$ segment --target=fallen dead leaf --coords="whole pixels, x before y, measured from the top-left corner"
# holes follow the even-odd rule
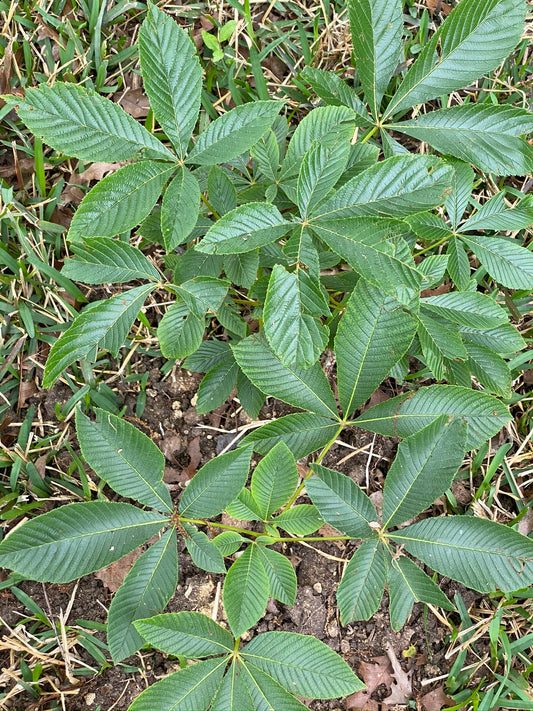
[[[390,643],[388,643],[386,648],[387,656],[390,662],[392,669],[392,676],[394,681],[391,685],[391,694],[382,703],[387,706],[401,704],[406,704],[409,699],[412,698],[412,688],[411,681],[408,674],[402,668]]]
[[[445,693],[443,686],[440,686],[418,698],[417,707],[422,711],[440,711],[455,704],[454,700]]]
[[[528,537],[533,528],[533,510],[530,506],[526,512],[522,519],[518,522],[518,532]]]
[[[135,118],[144,118],[149,114],[150,106],[148,98],[141,88],[131,89],[123,94],[117,103],[130,115]]]
[[[177,434],[171,433],[167,433],[161,440],[159,443],[159,447],[167,460],[171,462],[175,460],[175,454],[183,451],[184,447],[182,439]]]
[[[445,2],[442,2],[442,0],[424,0],[427,6],[430,13],[431,14],[442,12],[443,15],[445,16],[449,15],[452,9],[450,5]]]
[[[99,579],[107,587],[110,592],[115,593],[118,589],[134,563],[140,556],[142,552],[139,548],[126,555],[119,560],[100,570],[95,573],[95,577]]]
[[[97,162],[92,164],[85,170],[78,174],[73,174],[71,177],[71,182],[75,182],[88,183],[92,181],[99,181],[108,175],[116,171],[128,163],[126,161],[116,162],[117,163]]]

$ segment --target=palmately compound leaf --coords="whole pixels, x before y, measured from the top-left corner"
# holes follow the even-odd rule
[[[284,105],[282,101],[256,101],[238,106],[224,114],[211,123],[199,137],[186,162],[198,165],[211,165],[225,163],[230,161],[249,150],[271,127],[278,114]]]
[[[356,551],[347,565],[342,579],[337,590],[337,600],[343,625],[358,620],[369,619],[379,607],[385,587],[386,567],[385,550],[379,539],[375,538],[363,542]]]
[[[138,696],[127,711],[191,711],[196,711],[209,708],[220,684],[227,664],[227,659],[218,657],[199,662],[173,673],[149,687]]]
[[[393,157],[378,163],[351,179],[322,204],[312,217],[312,222],[353,217],[365,215],[400,218],[430,209],[443,202],[446,190],[450,188],[453,169],[435,156],[403,155]]]
[[[201,467],[187,486],[180,500],[180,515],[194,518],[211,518],[222,512],[227,505],[233,501],[244,486],[248,477],[252,450],[249,446],[241,448],[228,452],[211,460]]]
[[[513,50],[520,38],[524,26],[526,3],[522,0],[462,0],[422,50],[387,107],[384,118],[411,106],[421,104],[465,86],[496,67]]]
[[[257,465],[252,475],[250,489],[258,510],[264,520],[268,519],[271,515],[287,502],[297,485],[298,481],[298,473],[294,457],[290,450],[283,442],[278,442]]]
[[[230,633],[206,615],[197,612],[187,611],[176,613],[167,613],[136,621],[135,626],[144,639],[154,647],[168,654],[176,656],[182,655],[192,658],[201,658],[233,652],[233,639]]]
[[[157,139],[118,105],[94,91],[72,83],[57,82],[51,87],[43,85],[36,89],[26,88],[24,100],[17,97],[4,97],[7,102],[17,109],[18,115],[28,128],[53,148],[69,156],[74,156],[86,161],[99,161],[114,162],[131,159],[137,156],[162,160],[175,160],[175,156]]]
[[[121,558],[147,541],[168,523],[168,518],[158,513],[142,510],[127,503],[117,502],[92,501],[69,504],[31,519],[15,530],[0,543],[0,565],[20,573],[32,579],[47,582],[65,583],[100,569]]]
[[[380,289],[360,278],[348,302],[345,312],[340,321],[335,340],[335,350],[337,365],[339,400],[343,412],[347,416],[364,403],[377,388],[393,367],[405,354],[414,337],[416,330],[416,321],[411,314],[404,310],[401,304]]]
[[[239,637],[259,620],[265,611],[269,596],[270,585],[268,577],[260,557],[257,551],[257,544],[251,543],[229,569],[224,582],[223,591],[224,607],[231,630],[235,637]]]
[[[287,632],[267,632],[257,636],[242,649],[242,657],[276,680],[279,684],[297,694],[305,697],[323,699],[344,696],[364,688],[364,684],[358,679],[345,661],[324,643],[310,636]]]
[[[66,260],[62,269],[61,274],[73,280],[87,284],[125,283],[136,279],[140,279],[159,282],[160,276],[158,271],[139,249],[123,242],[106,237],[84,238],[83,243],[76,242],[70,246],[76,256]]]
[[[325,521],[344,534],[356,538],[368,538],[372,533],[371,522],[377,522],[377,514],[373,504],[366,494],[360,489],[350,477],[317,464],[312,464],[312,469],[315,475],[306,481],[306,490],[313,503],[317,508]]]
[[[500,175],[525,175],[533,169],[533,150],[527,141],[519,136],[533,132],[533,114],[523,109],[505,105],[489,105],[467,104],[442,109],[421,115],[414,119],[390,125],[391,129],[428,143],[440,153],[449,154],[474,165],[482,171],[496,173]]]
[[[117,493],[163,512],[172,513],[172,503],[167,487],[162,481],[165,459],[161,451],[149,438],[133,425],[125,420],[103,410],[96,409],[97,419],[94,423],[77,408],[75,415],[77,436],[83,457],[103,481],[107,482]]]
[[[462,462],[466,448],[467,426],[466,421],[459,419],[448,420],[444,415],[418,432],[400,443],[396,457],[388,472],[383,491],[383,527],[388,528],[398,525],[422,512],[449,489],[455,474]]]
[[[181,159],[185,157],[189,141],[199,113],[202,84],[202,71],[196,52],[196,48],[185,32],[170,16],[158,9],[156,5],[150,3],[146,17],[139,32],[139,56],[145,89],[156,119]]]
[[[486,393],[459,386],[447,385],[430,385],[422,388],[413,394],[404,394],[388,400],[368,409],[351,424],[388,436],[409,437],[433,422],[443,414],[451,418],[464,419],[468,423],[467,450],[479,447],[488,439],[494,435],[511,419],[508,409],[496,398]]]
[[[109,610],[107,636],[107,642],[115,664],[135,653],[143,646],[144,642],[133,624],[134,621],[154,612],[163,610],[175,591],[178,578],[178,566],[176,534],[174,529],[170,529],[154,544],[137,559],[112,600]]]
[[[252,202],[240,206],[225,215],[212,226],[196,248],[198,251],[210,254],[236,254],[249,252],[278,240],[294,227],[294,223],[286,221],[277,208],[269,203]]]
[[[295,458],[299,459],[325,446],[339,431],[339,423],[329,418],[305,412],[288,415],[267,423],[250,433],[242,440],[242,444],[251,444],[256,452],[265,455],[279,442],[284,442],[290,450]]]
[[[253,383],[266,394],[276,397],[294,406],[328,417],[336,417],[336,407],[333,394],[320,365],[316,363],[307,370],[297,366],[284,366],[279,358],[272,351],[261,337],[253,335],[237,343],[233,349],[238,364]]]
[[[161,210],[161,229],[166,251],[171,252],[179,245],[186,241],[197,222],[201,197],[200,188],[196,177],[184,166],[180,167],[164,193]]]
[[[399,0],[349,0],[348,5],[351,34],[353,43],[357,73],[373,116],[377,120],[380,113],[380,104],[389,82],[400,60],[400,55],[403,25],[402,6]]]
[[[387,583],[389,594],[389,612],[392,630],[399,631],[409,616],[415,602],[423,602],[441,607],[441,608],[453,611],[454,607],[435,582],[421,570],[419,566],[406,556],[402,555],[393,560],[387,571]]]
[[[79,359],[95,360],[97,349],[109,350],[115,357],[125,340],[135,318],[149,293],[155,288],[155,284],[144,284],[114,296],[105,301],[89,305],[75,320],[53,345],[46,363],[42,386],[47,388],[52,386],[66,368]]]
[[[497,590],[512,591],[530,586],[533,582],[533,540],[504,525],[489,520],[465,516],[450,516],[438,518],[426,519],[389,535],[391,539],[404,546],[407,551],[438,572],[480,592],[488,592]]]
[[[70,226],[68,236],[71,241],[81,240],[85,237],[104,236],[110,237],[123,233],[139,224],[151,211],[160,195],[162,190],[175,168],[169,163],[150,161],[139,161],[127,165],[102,180],[84,197],[75,214]]]
[[[317,361],[327,344],[329,331],[316,319],[304,310],[299,277],[300,270],[289,272],[281,265],[275,265],[271,273],[263,310],[264,333],[273,351],[283,365],[300,367],[306,369],[312,366]]]

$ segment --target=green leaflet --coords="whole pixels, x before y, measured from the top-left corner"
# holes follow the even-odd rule
[[[270,278],[263,311],[264,332],[274,353],[284,366],[298,366],[304,369],[309,368],[317,361],[327,344],[328,338],[328,331],[319,321],[309,314],[304,312],[300,287],[300,269],[290,273],[281,265],[277,265],[273,268]]]
[[[128,711],[170,711],[196,711],[208,708],[215,695],[222,680],[227,660],[217,657],[196,663],[170,675],[152,685],[140,694],[129,707]],[[170,699],[173,705],[168,707]]]
[[[450,154],[462,160],[473,164],[481,170],[502,175],[523,175],[533,170],[533,151],[527,142],[520,135],[530,133],[533,129],[533,117],[531,113],[518,107],[468,104],[430,112],[419,116],[414,120],[391,124],[388,128],[401,132],[427,143],[443,154]]]
[[[356,620],[369,619],[377,610],[381,601],[385,586],[386,566],[383,546],[378,539],[374,538],[363,542],[353,555],[345,569],[343,577],[337,591],[337,602],[340,610],[341,620],[344,625]]]
[[[269,595],[284,604],[292,606],[295,602],[297,587],[297,583],[296,574],[292,565],[288,559],[282,554],[276,551],[261,545],[257,545],[256,550],[265,570],[269,583]]]
[[[533,255],[529,250],[517,244],[515,240],[499,237],[468,235],[460,235],[461,240],[476,256],[491,276],[502,285],[512,289],[524,289],[529,290],[533,289]]]
[[[508,527],[492,521],[466,516],[449,516],[451,517],[426,519],[399,531],[389,534],[391,539],[405,546],[407,551],[443,575],[448,575],[470,587],[481,592],[487,592],[496,590],[509,591],[527,587],[533,582],[533,541]]]
[[[181,166],[165,191],[163,198],[161,210],[161,229],[166,251],[170,252],[186,241],[196,224],[198,217],[201,194],[197,179],[186,167]]]
[[[98,237],[94,238],[85,238],[83,243],[74,242],[71,247],[76,256],[66,260],[61,273],[71,279],[88,284],[124,283],[137,279],[141,279],[158,282],[160,278],[158,271],[140,250],[123,242],[106,237]]]
[[[69,327],[53,345],[46,363],[42,387],[51,387],[64,370],[76,360],[86,358],[95,361],[97,348],[109,350],[115,357],[123,344],[134,320],[149,293],[155,288],[154,284],[146,284],[116,295],[105,301],[87,306]]]
[[[185,490],[180,501],[180,511],[181,515],[193,518],[210,518],[221,513],[228,504],[235,499],[239,492],[245,485],[248,475],[252,451],[250,447],[244,447],[219,456],[203,465],[193,478]]]
[[[355,420],[353,424],[388,436],[409,437],[428,425],[443,414],[453,418],[465,419],[468,423],[467,450],[479,447],[489,438],[498,432],[510,418],[507,408],[497,399],[491,395],[464,387],[448,385],[430,385],[422,388],[414,393],[406,394],[390,399],[367,410]]]
[[[366,401],[398,361],[403,357],[412,341],[416,330],[416,321],[401,305],[382,291],[360,279],[348,302],[345,313],[341,319],[335,339],[335,347],[340,405],[345,415],[349,415]]]
[[[198,251],[210,254],[235,254],[249,252],[257,248],[276,241],[283,236],[293,227],[294,223],[286,221],[276,207],[268,203],[251,202],[241,206],[226,214],[211,227],[196,248]]]
[[[73,241],[79,240],[85,237],[102,236],[112,236],[123,233],[139,224],[152,210],[162,190],[175,168],[172,164],[152,161],[140,161],[125,166],[102,180],[84,197],[77,210],[71,223],[68,236]]]
[[[284,366],[281,361],[270,349],[264,340],[255,336],[250,336],[233,346],[233,351],[238,364],[253,383],[266,394],[271,395],[297,407],[329,417],[336,417],[336,407],[334,397],[326,378],[321,368],[317,363],[305,370],[297,366]]]
[[[317,508],[325,521],[346,535],[356,538],[368,538],[372,533],[371,522],[377,522],[377,513],[371,501],[357,485],[347,476],[317,464],[312,464],[312,469],[315,475],[306,481],[306,490],[313,503]]]
[[[427,210],[443,202],[445,193],[451,183],[452,169],[434,156],[403,155],[390,158],[369,168],[349,181],[322,204],[313,217],[312,222],[368,215],[403,218],[408,215]]]
[[[320,204],[334,187],[342,175],[347,163],[351,147],[349,140],[339,140],[339,142],[326,146],[315,141],[304,155],[298,177],[297,194],[300,213],[304,220],[311,214],[317,210]]]
[[[365,97],[375,120],[379,118],[381,101],[389,82],[400,60],[403,22],[401,3],[397,0],[349,0],[348,5],[351,32],[358,76],[364,90]]]
[[[102,410],[98,409],[96,422],[91,422],[78,408],[75,413],[76,421],[76,431],[83,457],[96,473],[118,493],[160,511],[172,513],[172,504],[168,490],[162,480],[165,462],[163,454],[151,440],[132,424],[116,416]]]
[[[383,494],[383,528],[396,526],[424,511],[450,487],[454,476],[462,462],[466,448],[467,424],[463,419],[448,420],[445,414],[415,434],[405,439],[400,443],[396,457],[387,474]]]
[[[208,176],[207,185],[210,206],[211,205],[220,217],[237,207],[237,194],[236,189],[229,177],[221,168],[214,166],[210,169]]]
[[[210,707],[210,711],[226,711],[229,709],[250,709],[255,708],[247,686],[245,681],[241,662],[234,659],[229,670],[225,675],[217,691],[217,693]]]
[[[470,165],[462,161],[452,158],[446,160],[454,169],[450,194],[446,195],[444,205],[453,229],[455,230],[463,215],[467,207],[473,187],[474,177],[474,172]]]
[[[422,299],[420,303],[424,310],[463,326],[483,329],[496,327],[507,322],[508,318],[504,310],[489,296],[480,292],[450,292]]]
[[[338,143],[352,138],[355,125],[356,114],[350,109],[344,106],[327,106],[318,108],[310,112],[298,125],[290,141],[285,158],[282,164],[280,178],[282,187],[286,179],[299,173],[303,157],[311,147],[314,141],[318,141],[323,146],[327,148]]]
[[[224,607],[232,633],[237,637],[241,635],[258,621],[265,611],[269,595],[269,581],[260,557],[257,551],[257,545],[251,543],[229,569],[224,582],[223,593]]]
[[[127,503],[93,501],[80,503],[72,503],[41,515],[24,523],[0,543],[0,564],[34,579],[46,582],[65,583],[102,568],[119,559],[147,541],[168,523],[168,518],[156,513],[141,510]]]
[[[178,301],[171,305],[160,321],[157,332],[162,354],[168,358],[184,358],[194,353],[201,344],[205,330],[205,318],[197,316],[188,309],[184,302]]]
[[[253,473],[250,486],[251,493],[262,519],[266,520],[276,511],[287,502],[297,485],[298,481],[298,473],[294,457],[289,449],[283,442],[278,442],[258,464]]]
[[[140,620],[135,623],[136,628],[146,641],[167,654],[177,656],[182,654],[192,658],[201,658],[233,651],[233,639],[230,633],[207,616],[197,612],[182,611],[184,612],[163,614]]]
[[[178,561],[175,529],[171,529],[164,533],[162,537],[137,559],[110,604],[108,620],[107,642],[115,664],[135,653],[145,643],[132,622],[158,610],[162,610],[175,592],[178,578]]]
[[[208,371],[198,387],[197,394],[198,398],[196,408],[198,413],[202,413],[212,411],[224,403],[230,395],[234,387],[239,370],[231,351],[227,355],[227,357]]]
[[[416,61],[407,73],[400,87],[389,103],[384,115],[386,118],[406,108],[420,104],[463,87],[496,67],[516,45],[523,29],[525,13],[525,3],[521,0],[487,0],[481,3],[477,0],[463,0],[452,12],[420,53]]]
[[[419,566],[406,556],[403,555],[393,561],[387,571],[387,582],[389,594],[389,613],[392,628],[398,632],[405,623],[415,602],[424,602],[438,606],[448,610],[455,608],[434,581],[421,570]]]
[[[511,207],[507,205],[505,191],[500,191],[484,203],[464,222],[459,227],[458,232],[466,232],[474,230],[490,230],[503,231],[523,229],[533,224],[533,202],[530,196],[523,198]]]
[[[186,155],[188,143],[198,117],[202,85],[202,70],[197,56],[195,47],[185,32],[169,15],[158,9],[156,5],[150,4],[147,14],[139,33],[139,55],[145,90],[150,100],[150,104],[158,122],[171,142],[179,157],[183,159]]]
[[[210,165],[226,163],[247,151],[270,129],[276,117],[283,106],[283,101],[255,101],[234,108],[211,123],[199,137],[186,162],[198,165]]]
[[[195,526],[184,523],[185,539],[187,549],[195,565],[205,571],[217,573],[226,573],[226,567],[224,563],[223,556],[219,550],[207,536],[204,532],[197,530]]]
[[[354,118],[357,126],[371,126],[371,118],[368,114],[365,105],[358,97],[352,87],[345,81],[332,72],[306,65],[301,72],[300,75],[311,87],[316,94],[329,106],[345,106],[352,109],[356,114]]]
[[[33,133],[41,137],[51,147],[69,156],[75,156],[85,161],[102,161],[115,162],[140,157],[162,160],[175,160],[175,156],[158,140],[114,102],[91,90],[87,90],[73,83],[56,82],[52,87],[42,85],[37,89],[27,88],[23,102],[19,97],[5,97],[6,101],[16,108],[20,118]]]
[[[242,445],[251,444],[256,452],[265,455],[279,442],[284,442],[290,450],[295,458],[298,459],[322,448],[339,432],[339,423],[327,417],[305,412],[288,415],[268,423],[249,433],[242,441]]]
[[[296,694],[311,698],[327,698],[343,696],[363,688],[363,684],[354,674],[348,665],[324,643],[312,637],[288,632],[269,632],[256,636],[243,650],[242,655],[244,659],[265,672],[285,688],[289,688]]]

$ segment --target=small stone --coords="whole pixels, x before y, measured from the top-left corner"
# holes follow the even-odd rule
[[[92,706],[94,703],[96,699],[96,694],[91,692],[86,695],[85,699],[87,706]]]
[[[322,592],[322,586],[320,582],[318,582],[313,585],[313,587],[314,591],[319,594],[323,593]]]

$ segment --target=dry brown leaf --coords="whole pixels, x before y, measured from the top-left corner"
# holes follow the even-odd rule
[[[108,175],[114,172],[126,164],[125,160],[121,162],[112,163],[102,162],[98,162],[94,163],[81,173],[77,175],[73,174],[70,179],[71,182],[75,182],[88,183],[92,181],[99,181]]]
[[[442,2],[442,0],[424,0],[427,6],[429,11],[432,16],[435,12],[437,13],[441,12],[445,16],[449,15],[452,9],[450,5],[445,2]]]
[[[360,662],[358,669],[359,675],[367,687],[366,689],[355,693],[346,698],[345,705],[346,711],[378,711],[379,707],[378,702],[370,698],[372,693],[383,683],[389,689],[392,684],[392,677],[390,671],[390,663],[388,657],[382,656],[374,658],[373,662]]]
[[[445,694],[444,686],[440,686],[418,698],[418,708],[422,711],[440,711],[455,704],[454,700]]]
[[[383,704],[387,706],[402,704],[406,704],[409,699],[412,698],[412,688],[411,681],[408,674],[403,669],[400,664],[390,643],[388,643],[386,650],[387,654],[392,670],[392,674],[394,681],[391,685],[391,693],[387,698],[383,700]]]
[[[19,385],[18,406],[18,410],[25,405],[26,401],[34,395],[35,395],[38,389],[36,384],[34,380],[22,380]]]
[[[110,592],[115,593],[123,582],[127,574],[136,560],[140,557],[142,551],[138,549],[126,555],[119,560],[100,570],[94,573],[95,577],[99,579],[109,590]]]
[[[149,114],[150,107],[148,98],[141,88],[127,90],[117,103],[130,115],[135,118],[144,118]]]
[[[522,519],[518,522],[518,532],[528,537],[533,528],[533,508],[529,507],[526,512]]]
[[[184,448],[182,440],[176,433],[167,433],[162,439],[159,444],[159,447],[167,460],[171,462],[176,460],[175,454],[181,452]]]

